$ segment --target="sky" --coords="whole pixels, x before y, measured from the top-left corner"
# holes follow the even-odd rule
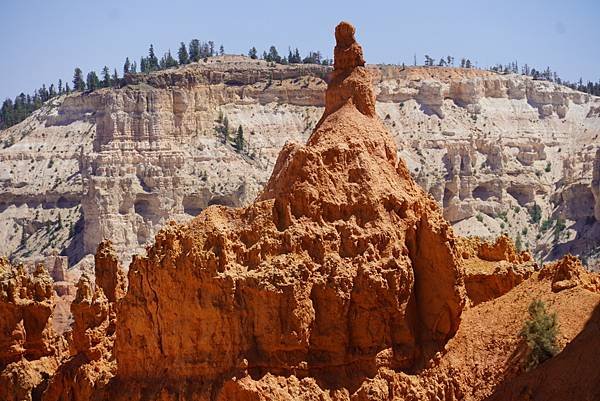
[[[168,48],[175,55],[180,42],[188,43],[192,38],[223,44],[226,54],[242,54],[254,45],[261,52],[274,44],[284,56],[289,46],[300,49],[301,55],[316,49],[331,58],[334,44],[333,29],[339,21],[346,20],[354,24],[368,63],[411,64],[416,54],[418,64],[423,64],[425,53],[437,60],[448,55],[468,58],[481,67],[513,61],[543,69],[548,66],[566,80],[600,80],[600,0],[539,1],[519,0],[480,0],[342,1],[328,0],[274,1],[252,0],[248,1],[134,0],[75,1],[71,0],[0,0],[0,99],[17,96],[20,92],[30,93],[44,84],[71,81],[76,65],[86,72],[93,70],[99,73],[104,64],[121,72],[125,56],[139,61],[152,42],[159,58]]]

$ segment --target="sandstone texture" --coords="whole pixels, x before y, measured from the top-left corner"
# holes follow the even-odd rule
[[[286,143],[280,151],[269,178],[257,198],[244,207],[207,204],[193,220],[163,226],[143,254],[133,256],[126,280],[122,263],[124,242],[99,241],[93,262],[81,259],[76,293],[70,307],[73,325],[63,336],[55,335],[51,323],[58,288],[40,263],[31,273],[0,258],[0,398],[12,401],[156,400],[165,401],[218,400],[411,400],[595,400],[598,395],[597,345],[600,275],[587,271],[578,258],[569,255],[540,267],[529,252],[521,251],[506,234],[493,241],[457,237],[437,201],[417,184],[379,112],[372,82],[379,74],[366,66],[352,26],[342,21],[336,28],[335,63],[328,80],[324,111],[304,145]],[[529,372],[523,371],[528,349],[519,333],[532,300],[542,300],[559,318],[558,344],[562,352]],[[106,196],[122,199],[112,184],[131,185],[134,173],[109,175],[106,164],[85,179],[97,182]],[[541,94],[536,99],[545,118],[568,112],[557,98]],[[525,96],[526,90],[514,85],[491,84],[483,87],[495,95]],[[467,86],[456,89],[465,105],[478,98],[479,88]],[[430,100],[426,112],[447,117],[443,102]],[[445,90],[443,84],[429,86],[418,98],[425,100]],[[158,151],[155,163],[170,163],[177,152]],[[112,229],[131,223],[125,213],[112,220]],[[123,115],[113,123],[122,128],[139,124]],[[183,74],[182,83],[195,87],[200,76]],[[170,74],[156,74],[145,78],[157,85]],[[159,181],[171,190],[177,174]],[[221,81],[229,72],[202,78]],[[96,147],[91,158],[104,157],[104,150]],[[238,91],[244,81],[238,79],[229,83]],[[129,136],[120,151],[135,143]]]
[[[52,288],[52,280],[44,269],[39,269],[32,275],[26,274],[22,267],[13,269],[7,262],[2,261],[0,267],[1,271],[0,292],[2,332],[11,335],[0,338],[0,369],[8,364],[19,360],[23,357],[35,359],[52,354],[51,346],[49,339],[52,334],[48,321],[54,306],[54,296]]]
[[[25,261],[39,259],[56,252],[69,257],[69,266],[89,260],[102,240],[110,239],[126,268],[132,255],[144,251],[158,230],[170,220],[185,222],[211,205],[246,206],[260,194],[273,170],[277,156],[287,141],[305,142],[322,115],[326,102],[325,88],[331,68],[314,65],[275,65],[238,56],[220,56],[198,63],[148,74],[127,75],[123,88],[73,94],[54,99],[21,124],[0,132],[0,254]],[[600,99],[552,83],[473,69],[433,67],[403,67],[379,65],[360,70],[373,76],[376,114],[383,120],[412,176],[442,205],[445,217],[460,235],[474,235],[492,239],[504,232],[531,252],[535,260],[552,260],[569,253],[581,256],[589,269],[597,265],[600,209],[600,124]],[[242,151],[233,148],[231,136],[242,125],[245,141]],[[344,97],[341,91],[328,100],[331,109],[339,107]],[[336,58],[352,57],[364,64],[361,55],[350,51]],[[226,116],[231,138],[227,140],[222,133]],[[531,219],[535,205],[540,207],[540,219]],[[348,85],[359,94],[366,88]],[[357,108],[373,107],[370,102]]]
[[[280,154],[271,177],[258,200],[246,208],[209,207],[186,226],[171,226],[160,232],[146,257],[135,257],[129,272],[129,290],[120,304],[115,348],[119,378],[131,380],[180,379],[213,380],[241,369],[260,375],[268,372],[306,374],[341,387],[374,373],[381,364],[396,369],[413,369],[442,347],[458,328],[465,298],[459,259],[454,250],[455,236],[436,205],[412,180],[403,162],[398,159],[395,145],[376,116],[368,71],[362,65],[362,52],[348,23],[336,28],[337,52],[345,56],[337,59],[327,97],[334,100],[305,146],[287,144]]]
[[[4,259],[0,259],[0,399],[8,401],[31,400],[32,395],[39,397],[45,388],[48,379],[57,368],[60,356],[65,350],[64,340],[56,335],[52,327],[51,316],[55,307],[56,298],[53,289],[53,281],[41,265],[31,274],[26,271],[22,265],[17,267],[12,266]]]

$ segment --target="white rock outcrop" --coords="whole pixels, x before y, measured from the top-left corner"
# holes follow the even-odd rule
[[[167,220],[186,220],[211,204],[244,205],[256,197],[269,175],[278,152],[286,141],[305,141],[322,112],[328,67],[309,65],[272,66],[264,62],[231,55],[147,75],[129,75],[125,87],[57,97],[20,124],[0,132],[0,253],[27,259],[58,251],[69,256],[71,265],[94,251],[101,239],[110,238],[119,254],[129,255],[139,252]],[[496,236],[504,231],[543,258],[569,251],[593,258],[600,252],[597,240],[600,212],[600,99],[555,84],[515,75],[502,75],[481,70],[434,67],[371,66],[377,98],[377,111],[394,137],[415,178],[444,208],[445,214],[461,235]],[[234,141],[241,125],[244,143]]]

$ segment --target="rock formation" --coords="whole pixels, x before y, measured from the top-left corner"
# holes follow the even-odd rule
[[[30,400],[31,394],[41,394],[45,388],[48,379],[56,370],[60,356],[65,348],[63,340],[55,336],[50,318],[55,306],[55,299],[51,278],[41,265],[30,276],[22,266],[13,267],[4,259],[0,259],[0,399],[8,401]]]
[[[106,384],[115,375],[116,367],[113,351],[116,332],[117,318],[116,304],[123,297],[126,285],[124,275],[110,242],[105,240],[99,246],[95,256],[96,281],[94,286],[85,274],[78,283],[76,297],[71,305],[74,322],[70,336],[70,356],[62,364],[49,382],[44,394],[44,401],[73,400],[77,401],[89,400],[98,388]]]
[[[1,276],[0,281],[0,313],[2,326],[1,331],[11,335],[0,337],[0,369],[11,363],[19,360],[24,357],[30,359],[35,359],[52,354],[52,346],[49,340],[53,333],[48,322],[54,306],[52,280],[40,265],[32,276],[28,275],[22,267],[13,268],[5,261],[0,261]]]
[[[555,398],[593,399],[597,394],[597,369],[592,368],[600,302],[600,275],[585,271],[579,260],[571,256],[537,270],[529,252],[518,252],[507,235],[493,243],[456,237],[436,201],[415,183],[383,120],[378,117],[371,81],[374,72],[366,67],[351,25],[342,21],[336,29],[335,63],[325,98],[325,111],[305,145],[286,143],[260,196],[246,207],[209,206],[187,223],[172,222],[160,230],[144,254],[133,257],[127,283],[111,241],[102,241],[95,252],[94,281],[82,274],[72,306],[73,324],[68,339],[69,355],[61,353],[62,339],[51,336],[52,282],[42,269],[31,277],[0,259],[1,345],[0,398],[10,400],[75,401],[128,400],[190,401],[195,400],[456,400],[517,399],[521,396]],[[522,371],[526,345],[518,334],[531,300],[541,299],[559,316],[561,353],[527,374]],[[485,96],[525,96],[523,87],[489,83],[454,87],[466,108]],[[459,197],[473,186],[471,161],[478,157],[460,145],[450,157],[443,158],[457,175],[453,185]],[[444,85],[433,85],[421,94],[428,113],[446,112],[436,97]],[[559,381],[555,392],[544,387],[544,377],[558,378],[566,367],[576,366],[582,385],[573,380]],[[564,113],[565,100],[539,95],[540,113]],[[116,171],[118,185],[136,181],[123,164]],[[93,175],[107,189],[113,187],[101,162]],[[104,157],[112,146],[124,146],[116,154],[127,152],[125,142],[110,142],[93,157]],[[508,167],[495,148],[489,165],[500,170]],[[113,121],[116,127],[135,126],[127,115]],[[532,145],[520,156],[526,161],[541,150]],[[99,191],[97,200],[124,195]],[[176,174],[159,181],[172,189]],[[163,161],[168,164],[175,154],[165,150]],[[496,190],[493,182],[477,193]],[[148,137],[161,133],[149,126]],[[528,187],[514,193],[525,197]],[[194,86],[194,75],[183,80]]]
[[[114,303],[125,295],[126,289],[126,280],[124,272],[117,255],[113,249],[112,244],[108,239],[100,243],[95,255],[95,279],[96,285],[100,287],[107,298],[108,302]]]
[[[127,75],[125,86],[54,98],[27,120],[0,133],[0,254],[22,259],[37,259],[55,251],[69,256],[71,267],[87,254],[90,259],[102,239],[110,239],[126,267],[131,255],[142,251],[167,220],[186,221],[210,205],[245,206],[255,199],[271,174],[277,155],[288,139],[304,143],[321,117],[325,103],[325,81],[331,67],[312,65],[276,65],[237,56],[224,56],[149,74]],[[556,259],[568,252],[585,257],[589,269],[600,255],[596,239],[600,233],[598,222],[598,186],[593,174],[600,132],[599,99],[556,84],[513,74],[503,75],[484,70],[437,67],[366,66],[374,76],[375,109],[395,141],[412,175],[439,203],[458,234],[494,238],[504,232],[521,241],[537,259]],[[226,116],[230,132],[242,125],[245,147],[239,152],[222,136]],[[540,221],[531,220],[531,211],[540,206]],[[555,235],[558,221],[564,221],[565,228]],[[546,219],[551,227],[541,232]]]
[[[474,305],[497,298],[506,293],[531,276],[535,269],[535,264],[531,259],[531,255],[526,252],[515,252],[514,243],[504,234],[493,243],[485,242],[478,238],[460,238],[459,242],[465,273],[464,279],[468,297]]]
[[[258,201],[243,209],[211,206],[186,226],[170,226],[158,234],[146,257],[135,257],[129,272],[129,290],[120,304],[115,349],[120,380],[214,380],[244,369],[259,375],[268,371],[286,374],[312,375],[339,387],[373,374],[380,365],[407,370],[416,368],[444,345],[457,329],[465,299],[460,264],[451,227],[444,221],[436,204],[413,182],[404,163],[397,158],[396,146],[375,114],[369,72],[363,65],[361,48],[354,40],[352,27],[344,22],[336,28],[336,65],[327,95],[326,112],[305,146],[287,144],[280,154],[271,177]]]
[[[593,178],[591,186],[592,192],[594,196],[595,200],[594,205],[594,216],[596,221],[600,221],[600,148],[596,150],[596,155],[594,160],[593,171]]]

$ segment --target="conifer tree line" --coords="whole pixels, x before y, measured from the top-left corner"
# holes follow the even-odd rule
[[[288,55],[283,57],[279,53],[275,46],[270,46],[269,51],[263,51],[260,59],[273,63],[286,65],[289,64],[309,64],[332,65],[333,61],[322,56],[321,52],[317,51],[310,51],[305,57],[301,57],[299,50],[296,47],[293,52],[290,46],[288,49]],[[248,52],[248,56],[252,59],[258,59],[259,55],[256,47],[251,47]]]
[[[86,74],[78,67],[74,69],[72,85],[59,79],[56,86],[51,83],[47,88],[45,84],[30,95],[21,93],[13,99],[7,98],[0,109],[0,130],[7,128],[22,121],[35,111],[41,107],[43,103],[55,97],[75,91],[83,92],[109,87],[119,87],[124,83],[115,67],[112,71],[105,65],[101,71],[99,77],[95,71],[91,71]],[[217,50],[213,41],[201,42],[197,39],[193,39],[187,44],[181,42],[175,56],[170,49],[159,59],[156,54],[153,44],[149,46],[147,56],[140,58],[139,64],[127,56],[123,65],[122,75],[141,73],[149,73],[200,61],[218,55],[223,55],[225,51],[222,44]],[[600,80],[596,82],[589,81],[585,84],[581,77],[578,82],[571,82],[561,79],[556,72],[551,71],[549,67],[543,70],[532,68],[526,64],[519,68],[517,61],[505,65],[499,64],[489,67],[488,70],[500,73],[515,73],[533,77],[533,79],[551,81],[585,93],[600,96]],[[255,46],[249,49],[248,56],[252,59],[261,59],[271,63],[282,64],[309,64],[332,65],[332,60],[324,57],[319,51],[310,51],[303,58],[297,48],[288,47],[288,55],[282,57],[275,46],[270,46],[269,51],[263,51],[261,56]],[[455,66],[455,60],[453,56],[442,57],[438,61],[429,55],[425,55],[424,66]],[[470,59],[462,57],[456,65],[465,68],[476,68]],[[415,54],[413,65],[417,66],[417,62]]]
[[[124,83],[115,67],[112,71],[105,65],[98,76],[95,70],[85,74],[79,66],[74,69],[72,83],[72,89],[68,82],[64,83],[60,78],[56,87],[53,83],[47,88],[45,84],[31,95],[19,94],[14,100],[7,98],[0,109],[0,130],[17,124],[41,107],[43,103],[57,96],[74,92],[93,91],[100,88],[119,87]],[[122,76],[138,73],[138,67],[140,73],[148,73],[195,62],[217,55],[223,55],[225,51],[222,44],[217,50],[213,41],[201,42],[197,39],[192,39],[187,47],[182,41],[175,59],[169,49],[159,60],[156,55],[153,44],[150,44],[147,57],[141,57],[139,67],[136,61],[132,62],[128,56],[124,61]]]
[[[497,64],[487,68],[487,70],[505,74],[513,73],[532,77],[535,80],[543,80],[563,85],[575,90],[590,94],[596,96],[600,96],[600,80],[597,82],[588,81],[586,84],[581,77],[578,82],[571,82],[560,78],[556,71],[552,71],[549,66],[542,70],[531,67],[525,63],[520,69],[518,62],[514,61],[504,65]],[[437,61],[428,55],[424,55],[424,66],[436,66],[440,67],[451,66],[455,66],[455,61],[454,57],[449,55],[441,58]],[[462,68],[476,68],[469,58],[461,58],[459,66]],[[416,67],[416,56],[414,63]]]

